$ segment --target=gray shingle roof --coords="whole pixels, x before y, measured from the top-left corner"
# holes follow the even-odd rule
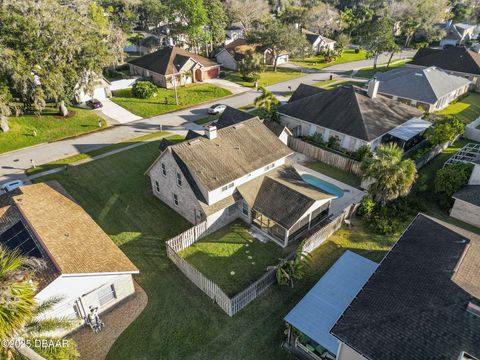
[[[228,105],[215,123],[218,129],[230,126],[235,124],[255,117],[249,113],[229,106]]]
[[[216,189],[275,161],[291,154],[292,150],[285,145],[256,117],[236,125],[217,130],[217,138],[211,140],[205,137],[200,137],[173,145],[169,147],[181,160],[196,179],[209,191]]]
[[[325,92],[326,90],[316,86],[313,86],[301,83],[293,93],[287,102],[290,103],[301,99],[318,93]]]
[[[467,185],[457,192],[452,196],[456,199],[462,200],[469,203],[474,205],[480,207],[480,185]],[[477,215],[480,216],[480,214]]]
[[[217,63],[200,55],[189,52],[180,48],[167,46],[162,49],[133,60],[129,61],[129,63],[154,72],[164,75],[169,75],[177,73],[182,66],[191,58],[202,65],[208,67],[218,65]]]
[[[340,86],[330,90],[321,92],[286,104],[279,107],[279,112],[335,131],[367,141],[371,141],[386,133],[396,127],[413,118],[420,117],[423,113],[419,110],[381,96],[373,98],[368,97],[363,90],[351,85],[346,86]]]
[[[455,47],[449,47],[444,49],[424,48],[418,50],[410,64],[427,67],[434,66],[446,70],[480,75],[480,54],[474,52],[464,47],[457,46]]]
[[[419,101],[430,104],[434,104],[442,97],[452,92],[469,84],[469,80],[459,76],[450,75],[443,71],[434,67],[430,67],[422,69],[409,67],[404,67],[392,70],[383,73],[377,73],[376,78],[380,81],[378,93],[386,94],[400,97]]]
[[[377,360],[430,360],[457,359],[460,353],[464,351],[476,357],[480,357],[480,317],[466,311],[469,301],[477,301],[480,297],[480,236],[420,214],[410,225],[397,243],[382,261],[378,268],[332,329],[331,333],[368,359]]]

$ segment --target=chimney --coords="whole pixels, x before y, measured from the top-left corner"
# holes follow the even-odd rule
[[[216,138],[217,136],[217,127],[214,125],[208,125],[206,126],[205,127],[205,134],[207,138],[211,140]]]
[[[374,98],[377,96],[379,85],[380,82],[378,81],[376,77],[373,77],[372,80],[369,81],[368,85],[367,94],[370,98]]]

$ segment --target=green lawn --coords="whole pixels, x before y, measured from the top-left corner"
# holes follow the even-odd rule
[[[343,51],[343,55],[334,61],[329,63],[324,63],[324,56],[318,56],[302,59],[292,59],[291,62],[292,63],[305,68],[321,69],[330,66],[343,63],[356,61],[366,59],[366,51],[362,49],[359,53],[355,53],[355,49],[347,49]]]
[[[407,60],[402,60],[392,61],[389,67],[387,69],[387,64],[381,64],[374,70],[373,71],[373,67],[369,67],[360,69],[356,72],[354,76],[356,77],[367,78],[372,78],[376,73],[380,72],[384,72],[405,66],[406,63],[410,61],[410,59],[405,59]]]
[[[106,153],[124,148],[152,139],[168,135],[170,133],[163,131],[157,131],[122,142],[109,145],[87,152],[79,154],[44,164],[25,170],[28,176],[36,174],[61,167],[98,156]],[[185,139],[179,135],[173,135],[166,138],[172,141],[179,141]]]
[[[58,180],[79,203],[98,223],[114,241],[140,269],[140,274],[134,277],[146,291],[150,300],[147,307],[137,320],[121,335],[109,353],[108,359],[131,359],[140,357],[144,359],[238,359],[287,360],[289,355],[280,347],[284,334],[283,317],[306,293],[345,250],[351,249],[378,262],[394,242],[391,238],[369,234],[360,224],[354,223],[353,231],[342,230],[336,234],[313,254],[312,267],[305,278],[295,284],[295,288],[273,286],[234,317],[229,317],[182,274],[166,256],[164,241],[192,226],[152,195],[149,180],[143,173],[158,155],[158,140],[146,145],[73,168],[68,173],[60,173],[44,178]]]
[[[294,78],[305,75],[301,72],[282,67],[278,67],[276,72],[269,68],[265,71],[260,73],[260,77],[258,82],[259,86],[263,86],[265,87],[270,85],[288,80]],[[225,79],[229,81],[234,82],[243,86],[250,87],[254,87],[254,83],[244,80],[239,72],[229,71],[225,71],[226,75]]]
[[[456,102],[451,104],[446,108],[439,112],[434,113],[440,115],[454,115],[465,124],[468,124],[473,121],[480,116],[480,94],[473,92],[466,97]]]
[[[324,174],[330,177],[340,181],[353,187],[359,188],[361,183],[361,179],[360,177],[337,168],[326,164],[322,162],[310,162],[304,165],[316,171]]]
[[[339,86],[349,85],[353,85],[361,87],[362,87],[366,84],[363,82],[346,80],[332,79],[333,80],[328,80],[314,84],[314,86],[317,86],[322,88],[328,90],[335,88]]]
[[[265,244],[259,241],[248,232],[250,227],[241,220],[237,220],[216,232],[204,238],[181,252],[180,255],[192,265],[199,270],[208,278],[216,283],[230,297],[240,292],[263,275],[266,271],[268,266],[278,265],[279,259],[288,255],[282,248],[271,242]]]
[[[178,90],[179,105],[176,105],[174,91],[173,89],[169,89],[159,88],[157,96],[147,99],[143,99],[135,98],[130,89],[125,89],[114,91],[112,101],[125,108],[136,115],[146,118],[198,104],[231,95],[231,91],[209,84],[193,84],[183,87],[179,87]]]
[[[97,121],[101,121],[102,127],[106,126],[105,121],[92,110],[77,108],[69,108],[70,115],[64,118],[58,114],[58,110],[54,107],[48,106],[41,116],[30,114],[22,115],[18,117],[9,117],[10,132],[4,133],[0,132],[0,153],[11,151],[38,144],[55,141],[68,137],[75,136],[100,129]]]

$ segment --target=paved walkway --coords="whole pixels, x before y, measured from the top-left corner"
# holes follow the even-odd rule
[[[148,299],[147,295],[143,289],[135,282],[135,295],[106,313],[99,315],[105,324],[105,328],[98,334],[94,334],[89,327],[82,328],[76,332],[71,336],[77,344],[81,360],[104,360],[115,341],[128,326],[137,318],[147,305]]]
[[[151,118],[139,120],[115,126],[100,132],[85,135],[70,139],[39,145],[0,155],[0,183],[20,178],[25,180],[24,170],[31,168],[31,159],[38,165],[61,159],[66,157],[100,148],[106,145],[117,143],[150,132],[159,130],[160,124],[163,130],[184,135],[188,129],[201,131],[202,127],[192,122],[205,117],[207,108],[213,104],[220,102],[236,108],[252,104],[259,93],[253,89],[234,96],[190,108],[156,116]],[[329,79],[331,75],[335,76],[356,68],[368,67],[373,65],[373,60],[362,60],[351,63],[338,64],[324,69],[317,73],[310,73],[303,76],[272,85],[267,88],[277,96],[286,96],[292,91],[296,89],[300,83],[312,84]],[[395,58],[411,56],[412,51],[398,54]],[[380,56],[379,63],[388,61],[388,55]]]

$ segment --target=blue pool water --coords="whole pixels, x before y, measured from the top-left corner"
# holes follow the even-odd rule
[[[344,191],[338,187],[326,181],[308,174],[303,174],[301,176],[303,180],[313,186],[318,188],[323,191],[332,195],[337,196],[337,198],[339,198],[343,197],[344,193]]]

